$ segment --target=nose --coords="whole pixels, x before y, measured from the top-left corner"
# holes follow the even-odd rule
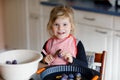
[[[61,30],[63,29],[63,26],[61,25],[59,25],[58,29]]]

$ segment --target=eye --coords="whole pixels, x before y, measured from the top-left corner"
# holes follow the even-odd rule
[[[54,23],[54,26],[58,26],[60,25],[56,23],[55,25]]]
[[[63,24],[65,26],[68,24]]]

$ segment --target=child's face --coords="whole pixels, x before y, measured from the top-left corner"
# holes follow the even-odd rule
[[[60,39],[62,39],[68,37],[71,31],[71,24],[69,18],[65,17],[67,18],[62,18],[60,17],[56,19],[52,26],[52,28],[54,36]]]

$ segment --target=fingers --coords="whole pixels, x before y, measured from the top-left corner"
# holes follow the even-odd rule
[[[59,51],[56,51],[55,55],[51,55],[51,54],[48,55],[44,58],[44,62],[48,63],[49,64],[50,64],[55,60],[56,56],[56,55],[60,58],[64,59],[66,62],[72,63],[73,62],[73,58],[71,54],[70,53],[66,53],[61,50],[57,50]]]
[[[63,58],[65,55],[66,54],[62,51],[60,51],[58,55],[58,57]]]
[[[73,61],[73,58],[71,54],[69,53],[61,52],[62,59],[63,57],[64,59],[64,60],[70,63],[74,62]]]
[[[72,63],[73,62],[73,58],[71,54],[67,53],[68,54],[65,54],[64,58],[67,62]]]
[[[55,58],[51,55],[47,55],[44,60],[45,62],[49,64],[53,62]]]

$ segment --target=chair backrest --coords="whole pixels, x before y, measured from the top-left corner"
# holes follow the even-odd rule
[[[96,63],[100,63],[100,67],[99,65],[100,69],[100,71],[101,77],[100,75],[100,80],[103,80],[104,75],[105,63],[106,51],[102,51],[102,53],[95,53],[95,57],[94,62]],[[97,66],[97,65],[96,64],[96,66]]]

